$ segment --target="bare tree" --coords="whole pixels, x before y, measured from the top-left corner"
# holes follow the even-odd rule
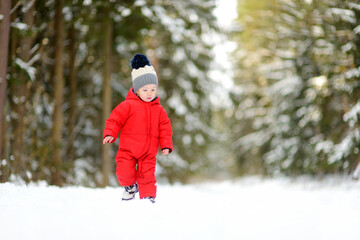
[[[103,101],[102,116],[102,130],[105,126],[106,120],[110,114],[112,105],[112,96],[110,80],[111,80],[111,68],[112,56],[111,52],[112,46],[112,38],[113,32],[112,25],[112,21],[110,17],[110,8],[108,3],[105,8],[104,15],[105,19],[104,20],[104,30],[105,34],[104,41],[104,52],[103,57],[104,65],[102,103]],[[103,144],[102,147],[102,170],[103,180],[102,185],[105,186],[109,185],[109,177],[111,169],[110,144]]]
[[[11,0],[1,0],[0,3],[0,61],[0,154],[1,160],[3,155],[3,143],[5,142],[3,124],[4,116],[5,116],[4,112],[4,108],[6,100],[6,96],[7,82],[6,78],[7,70],[8,51],[9,35],[10,20]]]
[[[76,30],[74,24],[70,27],[69,35],[70,39],[69,52],[69,75],[68,79],[69,83],[69,122],[68,126],[69,136],[67,143],[67,154],[69,162],[73,162],[75,157],[75,151],[74,147],[75,135],[74,129],[75,129],[77,115],[77,111],[76,96],[77,92],[76,63],[77,40]]]
[[[62,163],[63,163],[61,154],[62,146],[62,138],[63,116],[62,108],[63,102],[64,81],[63,74],[63,60],[64,44],[63,46],[64,38],[64,19],[62,11],[64,2],[63,0],[56,1],[55,26],[54,28],[55,32],[55,60],[54,79],[55,83],[54,92],[54,110],[53,121],[52,144],[52,157],[53,163],[51,180],[51,184],[55,185],[62,186],[63,180],[61,175],[62,169]]]

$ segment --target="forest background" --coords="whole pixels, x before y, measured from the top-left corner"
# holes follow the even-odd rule
[[[157,179],[170,182],[186,182],[196,179],[218,179],[250,174],[296,176],[306,174],[321,177],[327,174],[351,174],[358,178],[360,156],[359,152],[360,142],[360,1],[292,0],[237,0],[237,17],[230,28],[219,27],[214,11],[218,2],[214,0],[126,0],[122,1],[78,0],[0,0],[0,182],[15,181],[33,182],[44,180],[51,184],[97,186],[117,185],[114,169],[116,145],[102,145],[102,133],[105,121],[114,107],[124,99],[131,85],[130,60],[135,53],[146,53],[157,72],[159,79],[159,97],[172,121],[174,150],[168,157],[158,156]],[[231,63],[220,67],[215,61],[219,41],[232,41],[237,46],[229,56]],[[221,72],[231,68],[231,81],[213,73],[215,68]]]

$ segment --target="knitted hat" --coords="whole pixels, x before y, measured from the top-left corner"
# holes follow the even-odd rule
[[[132,77],[134,92],[137,92],[141,87],[146,85],[149,84],[153,84],[158,85],[158,81],[157,76],[155,70],[146,56],[142,54],[135,54],[132,60],[131,61],[131,65],[133,69],[131,73]]]

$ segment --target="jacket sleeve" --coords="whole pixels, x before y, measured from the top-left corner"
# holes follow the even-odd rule
[[[129,105],[128,103],[124,101],[125,102],[120,103],[111,113],[109,117],[106,121],[106,125],[104,130],[103,137],[104,138],[107,136],[111,136],[115,139],[111,142],[115,142],[116,139],[119,133],[123,127],[128,117],[129,113]]]
[[[160,134],[159,132],[160,138],[160,147],[161,149],[165,149],[168,148],[172,153],[173,147],[172,138],[172,134],[173,134],[171,126],[171,122],[168,116],[167,115],[166,111],[162,108],[160,115],[159,128]]]

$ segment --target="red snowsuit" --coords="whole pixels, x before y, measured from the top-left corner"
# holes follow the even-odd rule
[[[140,198],[149,197],[149,196],[156,197],[156,182],[155,175],[156,155],[160,144],[161,149],[169,148],[171,153],[173,148],[172,143],[172,131],[169,118],[161,105],[158,97],[151,102],[144,102],[135,94],[131,88],[128,93],[126,99],[117,106],[111,113],[109,118],[107,119],[103,137],[110,136],[114,137],[114,142],[121,130],[119,141],[119,149],[116,155],[116,175],[121,186],[129,186],[137,182],[139,187]]]

